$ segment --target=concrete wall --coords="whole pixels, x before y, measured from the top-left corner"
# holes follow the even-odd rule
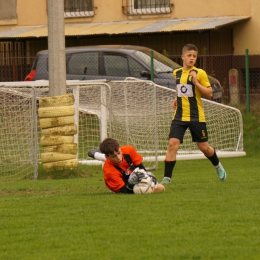
[[[205,5],[205,0],[188,1],[188,8],[187,5],[187,0],[170,0],[174,5],[172,8],[172,14],[141,15],[137,16],[127,16],[123,14],[122,7],[127,6],[128,0],[94,0],[95,14],[93,18],[66,18],[66,23],[85,22],[107,22],[128,20],[153,19],[181,18],[192,17],[222,16],[237,15],[246,15],[250,16],[254,9],[259,8],[259,0],[238,0],[234,1],[220,0],[208,0]],[[46,5],[48,0],[0,0],[0,2],[17,2],[18,25],[22,26],[27,25],[38,25],[47,23],[47,7]],[[256,18],[258,18],[256,12]]]
[[[245,23],[241,23],[234,27],[234,39],[235,53],[241,54],[239,53],[245,53],[245,49],[249,49],[249,53],[254,54],[259,54],[260,52],[260,40],[259,36],[260,28],[260,1],[258,0],[251,0],[251,14],[250,12],[251,19]]]
[[[6,25],[15,24],[17,23],[16,4],[16,0],[7,0],[9,1],[4,0],[0,0],[0,24]]]
[[[197,17],[217,16],[244,15],[250,15],[251,11],[251,0],[234,0],[236,1],[228,0],[198,0],[194,1],[174,0],[174,5],[175,7],[173,13],[174,18]]]
[[[48,20],[47,15],[47,0],[17,0],[17,6],[18,22],[18,26],[39,25],[47,24]]]

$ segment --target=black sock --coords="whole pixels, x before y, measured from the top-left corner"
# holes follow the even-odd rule
[[[219,162],[219,159],[214,149],[214,153],[211,157],[207,157],[211,162],[214,166],[218,166]]]
[[[164,177],[172,178],[170,177],[172,177],[172,173],[175,165],[176,163],[176,161],[164,161],[165,166],[164,171]]]

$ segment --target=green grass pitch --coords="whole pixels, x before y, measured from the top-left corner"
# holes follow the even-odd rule
[[[167,186],[165,192],[160,194],[140,195],[120,195],[111,193],[104,185],[101,166],[86,166],[81,169],[81,176],[68,175],[60,176],[39,176],[38,181],[24,180],[0,184],[0,259],[7,260],[79,260],[83,259],[94,260],[146,260],[151,259],[166,260],[207,260],[211,259],[226,260],[260,260],[260,172],[260,138],[259,117],[244,117],[245,149],[247,156],[238,158],[225,158],[220,159],[227,172],[227,180],[223,183],[219,181],[214,169],[208,160],[178,161],[173,175],[172,184]],[[163,173],[163,163],[159,163],[158,170],[152,172],[161,180]]]
[[[259,173],[260,161],[257,157],[225,158],[221,160],[227,171],[227,182],[221,183],[218,179],[214,169],[207,160],[189,161],[179,161],[176,166],[172,184],[166,187],[166,192],[161,194],[139,195],[117,195],[110,192],[104,185],[100,166],[91,167],[87,170],[90,177],[79,178],[39,180],[35,181],[27,180],[4,184],[0,184],[0,226],[1,232],[0,259],[10,260],[53,259],[184,259],[260,259],[260,224],[259,211],[260,205],[259,194],[260,178]],[[162,178],[163,166],[161,162],[158,170],[154,172],[158,178]]]

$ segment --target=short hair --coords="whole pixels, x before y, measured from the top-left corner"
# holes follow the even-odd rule
[[[119,146],[120,148],[118,141],[112,138],[108,138],[104,139],[100,144],[99,147],[100,151],[106,155],[106,156],[111,155],[115,154],[114,153],[119,151]]]
[[[191,51],[192,50],[198,52],[198,48],[193,44],[187,44],[183,47],[182,52],[183,53],[185,53],[187,51]]]

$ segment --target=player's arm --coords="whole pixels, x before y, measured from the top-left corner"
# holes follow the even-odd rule
[[[142,163],[136,166],[137,167],[140,169],[144,169],[146,172],[146,169]]]
[[[142,172],[141,174],[134,175],[136,174],[134,173],[132,173],[129,178],[127,183],[121,188],[120,187],[120,192],[122,193],[129,194],[133,194],[133,188],[136,183],[138,183],[143,176]],[[146,170],[142,163],[139,165],[138,166],[140,170],[142,169],[146,171]],[[138,169],[137,167],[136,169]]]
[[[195,71],[192,71],[188,74],[192,76],[192,81],[193,83],[197,88],[200,92],[204,98],[211,99],[213,94],[213,90],[211,86],[210,85],[208,86],[203,86],[198,80],[197,75]]]
[[[121,189],[120,187],[120,192],[122,193],[129,194],[133,194],[133,188],[134,184],[131,183],[131,180],[130,183],[128,181]],[[146,170],[143,164],[142,163],[136,166],[136,170],[137,168],[142,169],[146,171]],[[141,176],[137,177],[140,178],[141,178]]]
[[[133,188],[134,184],[131,188],[131,190],[129,186],[128,188],[127,185],[125,185],[120,189],[120,193],[129,194],[133,194]]]
[[[178,108],[177,107],[177,97],[175,98],[174,99],[172,103],[173,110],[174,109]]]
[[[174,110],[177,108],[177,94],[176,96],[173,100],[172,102],[172,106]],[[176,79],[176,69],[175,71],[174,69],[173,74],[174,79]]]
[[[129,149],[128,151],[131,158],[132,162],[134,166],[133,168],[131,166],[131,169],[135,168],[133,169],[137,168],[146,170],[143,164],[142,163],[143,159],[141,155],[138,153],[137,152],[133,146],[129,146],[128,149]]]
[[[133,189],[134,185],[138,183],[144,178],[148,176],[146,170],[142,168],[138,168],[138,166],[129,176],[127,181],[125,181],[125,185],[121,188],[120,187],[120,192],[123,193],[133,193]],[[141,164],[140,164],[140,165],[144,166]]]

